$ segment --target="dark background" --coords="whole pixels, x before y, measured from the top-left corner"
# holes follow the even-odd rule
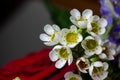
[[[44,46],[42,41],[39,38],[40,33],[44,32],[43,29],[44,25],[47,24],[52,24],[52,21],[50,20],[50,16],[43,2],[44,1],[38,0],[4,0],[1,2],[0,3],[1,7],[0,8],[0,42],[0,67],[4,65],[11,60],[15,59],[20,58],[31,52],[33,52],[37,51],[46,46]]]

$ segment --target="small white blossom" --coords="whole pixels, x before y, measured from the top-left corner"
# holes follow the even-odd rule
[[[87,22],[88,24],[87,20],[91,17],[93,13],[91,9],[85,9],[82,13],[82,14],[76,9],[72,9],[70,12],[71,16],[70,17],[71,22],[75,25],[80,28],[87,28]]]
[[[13,80],[21,80],[19,77],[15,77]]]
[[[113,60],[114,58],[115,52],[116,54],[115,48],[115,44],[108,41],[105,41],[105,42],[102,47],[102,53],[98,56],[102,59]]]
[[[52,51],[50,51],[49,56],[51,61],[58,61],[55,63],[55,67],[59,69],[63,67],[66,63],[68,60],[68,65],[70,65],[72,63],[73,59],[72,52],[69,47],[61,46],[62,45],[58,45],[54,47]]]
[[[107,68],[108,70],[108,63],[105,62],[103,63],[99,61],[92,63],[90,67],[89,68],[89,73],[93,80],[103,80],[107,77],[108,73]]]
[[[67,46],[71,48],[75,47],[78,43],[82,41],[83,38],[81,34],[79,33],[78,32],[76,26],[73,25],[69,27],[71,28],[69,29],[66,28],[62,29],[61,33],[62,39],[60,41],[61,44],[65,46]]]
[[[76,74],[74,74],[74,73],[70,71],[66,73],[65,74],[64,76],[65,80],[82,80],[82,77],[80,75]]]
[[[89,21],[87,27],[88,34],[89,33],[94,33],[98,35],[101,35],[105,33],[106,29],[105,28],[107,25],[107,20],[103,18],[99,18],[99,16],[95,15],[93,16],[89,19]]]
[[[43,43],[48,46],[52,46],[59,43],[60,33],[60,28],[56,25],[52,25],[52,26],[48,24],[44,26],[44,30],[46,33],[47,34],[44,33],[40,34],[40,39],[45,42]]]
[[[80,71],[84,73],[87,73],[87,71],[85,70],[89,69],[90,64],[89,66],[89,60],[87,58],[81,57],[77,59],[76,64],[76,65],[79,70]]]
[[[87,36],[82,42],[81,44],[84,49],[85,49],[85,53],[87,56],[91,56],[95,54],[98,54],[96,55],[101,54],[102,50],[101,43],[101,39],[97,36],[92,37],[94,36]]]

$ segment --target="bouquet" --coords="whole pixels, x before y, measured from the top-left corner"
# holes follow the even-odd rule
[[[90,80],[103,80],[108,77],[109,71],[108,72],[109,66],[109,62],[110,60],[114,60],[114,56],[116,53],[116,49],[115,51],[116,45],[108,40],[103,38],[103,35],[106,31],[106,27],[108,24],[107,20],[104,18],[97,15],[93,15],[93,11],[90,9],[85,9],[82,13],[78,10],[76,9],[72,9],[70,12],[70,20],[72,24],[69,28],[62,28],[62,29],[57,25],[56,24],[50,25],[48,24],[44,26],[44,29],[45,33],[40,34],[40,39],[45,42],[43,43],[48,46],[54,46],[52,50],[50,51],[49,56],[50,60],[54,62],[55,62],[55,66],[57,69],[61,69],[64,68],[65,64],[72,65],[70,64],[74,62],[78,70],[66,72],[64,76],[65,80],[79,80],[86,79],[86,77]]]

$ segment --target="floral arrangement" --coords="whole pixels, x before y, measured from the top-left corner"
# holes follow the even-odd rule
[[[114,60],[114,56],[116,52],[115,48],[116,46],[115,44],[106,39],[103,39],[103,35],[106,31],[106,27],[108,24],[106,23],[108,23],[106,19],[102,17],[101,18],[97,15],[93,15],[93,11],[90,9],[85,9],[82,13],[76,9],[72,9],[70,12],[70,20],[72,23],[73,24],[69,28],[62,28],[62,29],[57,25],[50,25],[48,24],[44,26],[44,31],[47,33],[44,33],[40,34],[40,39],[45,42],[43,43],[48,46],[54,46],[54,48],[50,51],[49,56],[50,60],[53,62],[55,62],[55,67],[58,69],[64,68],[64,67],[66,64],[71,65],[71,63],[74,63],[78,69],[77,71],[71,71],[67,72],[64,76],[65,80],[81,80],[85,78],[83,77],[88,77],[89,79],[98,80],[103,80],[107,77],[109,73],[108,68],[109,70],[109,65],[108,61],[113,60]]]

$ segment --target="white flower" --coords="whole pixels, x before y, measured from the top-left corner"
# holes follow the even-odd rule
[[[62,45],[58,45],[54,47],[52,51],[50,51],[49,56],[51,61],[58,61],[55,63],[55,67],[59,69],[63,67],[66,63],[68,60],[68,65],[70,65],[72,63],[73,59],[72,52],[69,47],[61,46]]]
[[[92,37],[94,36],[89,36],[87,37],[83,40],[81,44],[84,49],[85,49],[85,53],[87,56],[91,56],[95,54],[101,54],[102,50],[101,43],[101,39],[97,36]]]
[[[91,17],[93,13],[91,9],[86,9],[82,12],[82,16],[81,13],[76,9],[72,9],[70,12],[71,16],[70,17],[71,22],[75,25],[80,28],[87,28],[87,22],[88,24],[87,20]]]
[[[90,64],[89,66],[89,60],[83,57],[81,57],[77,59],[76,64],[76,65],[79,70],[80,71],[84,73],[88,73],[87,72],[86,70],[89,68]]]
[[[89,19],[89,21],[87,27],[88,34],[89,33],[94,33],[98,35],[104,34],[106,30],[105,28],[107,25],[107,20],[103,18],[99,18],[99,16],[95,15],[93,16]]]
[[[115,44],[108,41],[105,41],[105,42],[102,47],[102,53],[98,56],[102,59],[113,60],[114,58],[115,52],[116,54],[115,48],[114,44],[115,46]]]
[[[40,39],[45,42],[43,43],[48,46],[52,46],[59,43],[60,33],[60,28],[56,25],[52,25],[52,26],[48,24],[44,26],[44,30],[47,34],[44,33],[40,34]]]
[[[13,80],[21,80],[19,77],[15,77]]]
[[[108,63],[105,62],[103,63],[99,61],[95,62],[89,67],[89,73],[93,80],[103,80],[107,77],[108,73],[107,68],[108,70]]]
[[[67,28],[62,29],[61,33],[62,39],[60,41],[61,44],[65,46],[67,46],[71,48],[75,47],[78,43],[82,41],[83,38],[81,34],[79,33],[78,32],[76,26],[72,25],[71,27],[70,25],[70,29],[65,29]]]
[[[74,73],[70,71],[68,72],[64,75],[65,80],[82,80],[82,77],[80,75],[76,74],[74,74]]]

